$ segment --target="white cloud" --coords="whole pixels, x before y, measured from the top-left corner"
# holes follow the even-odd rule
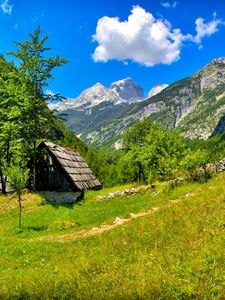
[[[175,8],[177,5],[177,1],[171,2],[167,1],[163,1],[159,3],[161,4],[161,5],[166,8]]]
[[[98,42],[99,44],[95,50],[93,56],[95,62],[101,61],[106,62],[111,59],[115,59],[123,61],[127,60],[131,60],[146,66],[153,66],[160,63],[169,64],[179,59],[182,41],[186,39],[187,37],[183,35],[179,29],[173,29],[170,23],[161,19],[155,19],[153,15],[137,5],[132,10],[130,15],[127,21],[122,22],[117,18],[111,18],[106,16],[100,19],[97,24],[96,33],[93,37],[94,41]]]
[[[179,60],[182,46],[184,42],[191,42],[197,44],[201,48],[202,39],[206,36],[210,36],[218,30],[218,25],[225,24],[222,20],[216,18],[216,13],[213,13],[213,20],[208,22],[201,18],[197,18],[195,22],[196,26],[196,35],[187,34],[183,34],[179,28],[173,29],[171,24],[166,20],[160,19],[156,19],[151,13],[146,11],[139,6],[134,6],[126,21],[120,21],[118,17],[113,17],[115,18],[105,16],[98,20],[98,23],[96,29],[96,33],[93,38],[98,44],[92,56],[93,60],[96,62],[106,62],[113,59],[125,62],[130,61],[128,60],[147,66],[153,66],[159,64],[170,64],[175,61]]]
[[[1,6],[0,4],[3,13],[6,14],[11,15],[13,8],[13,4],[9,4],[9,0],[4,0],[1,4]]]
[[[218,27],[220,24],[224,24],[224,22],[222,20],[218,19],[216,19],[216,14],[214,11],[213,16],[213,20],[207,23],[205,21],[203,18],[197,18],[195,22],[196,26],[196,34],[193,38],[193,41],[201,46],[202,39],[207,36],[209,37],[210,36],[216,32],[218,31]]]

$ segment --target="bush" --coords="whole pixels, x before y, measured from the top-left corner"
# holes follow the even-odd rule
[[[207,163],[209,162],[210,158],[208,151],[199,149],[198,149],[194,151],[188,150],[187,149],[186,154],[180,163],[181,168],[185,174],[187,179],[187,180],[195,182],[205,182],[212,177],[212,171],[206,167]]]

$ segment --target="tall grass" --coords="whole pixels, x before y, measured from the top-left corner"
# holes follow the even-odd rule
[[[49,204],[40,205],[42,200],[38,199],[36,204],[24,205],[24,221],[26,226],[32,224],[48,226],[40,230],[26,229],[20,234],[14,229],[16,214],[16,208],[12,208],[7,214],[0,213],[0,299],[224,299],[224,201],[225,197],[224,174],[204,184],[188,184],[171,190],[159,187],[161,191],[157,196],[153,197],[150,192],[126,198],[119,198],[104,202],[93,200],[94,194],[82,205],[70,208],[61,206],[57,208]],[[46,234],[59,235],[58,221],[65,222],[74,218],[80,225],[63,231],[72,231],[99,225],[99,217],[103,223],[108,223],[117,215],[125,217],[130,212],[136,212],[156,205],[163,207],[153,214],[132,221],[104,234],[63,243],[38,241],[36,237]],[[183,200],[172,206],[166,205],[169,200],[179,199]],[[1,205],[5,204],[1,198]]]

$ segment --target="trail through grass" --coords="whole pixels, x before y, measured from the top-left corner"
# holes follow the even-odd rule
[[[96,235],[101,234],[114,229],[118,226],[126,224],[132,221],[132,220],[153,214],[161,208],[167,207],[168,208],[184,200],[178,199],[176,200],[170,200],[166,205],[159,207],[161,206],[155,206],[145,211],[137,213],[130,213],[130,217],[123,219],[121,219],[117,217],[113,223],[114,224],[109,224],[103,225],[99,227],[93,227],[92,229],[88,230],[83,230],[71,233],[61,234],[56,235],[52,236],[47,236],[36,238],[40,241],[61,242],[66,242],[71,241],[75,239],[83,238]],[[188,194],[184,196],[189,196],[189,194]],[[32,239],[33,242],[36,239]]]
[[[153,197],[151,191],[130,197],[118,198],[103,202],[97,200],[97,196],[105,191],[88,194],[84,203],[70,207],[62,206],[56,207],[43,201],[41,197],[34,194],[25,194],[30,200],[24,200],[23,216],[24,228],[23,232],[18,232],[16,228],[17,220],[17,206],[13,199],[0,197],[0,299],[126,299],[224,299],[224,284],[225,280],[224,265],[224,243],[225,174],[221,174],[204,184],[187,184],[170,190],[166,185],[156,187],[158,194]],[[87,231],[103,225],[112,224],[116,217],[123,219],[130,219],[130,213],[136,215],[147,214],[140,217],[133,217],[131,222],[125,223],[101,234],[74,239],[70,237],[62,243],[56,240],[46,242],[49,236],[76,235],[82,230]],[[79,226],[59,228],[64,223],[79,222]],[[152,213],[146,214],[154,207],[161,207]]]

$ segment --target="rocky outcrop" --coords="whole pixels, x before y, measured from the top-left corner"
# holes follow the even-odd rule
[[[225,158],[223,159],[217,164],[216,165],[216,171],[221,172],[225,171]]]
[[[142,186],[135,188],[127,189],[123,191],[120,191],[118,190],[114,192],[110,192],[108,195],[100,196],[99,195],[98,200],[103,201],[109,200],[118,197],[129,196],[134,195],[139,193],[148,191],[151,188],[148,186]]]
[[[225,158],[220,161],[221,162],[215,163],[211,163],[206,166],[207,169],[218,172],[224,172],[225,170]]]
[[[225,58],[223,57],[216,59],[213,60],[203,68],[199,71],[196,73],[201,75],[201,91],[203,92],[212,89],[214,89],[220,85],[225,83],[225,77],[224,79],[225,71]]]

